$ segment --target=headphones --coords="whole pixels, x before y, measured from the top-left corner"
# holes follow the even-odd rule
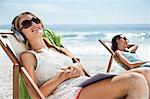
[[[11,29],[13,31],[15,36],[19,42],[23,42],[24,44],[25,40],[24,37],[23,37],[21,32],[20,32],[15,28],[14,24],[12,24]]]

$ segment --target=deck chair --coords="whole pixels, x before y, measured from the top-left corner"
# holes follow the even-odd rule
[[[14,79],[13,81],[15,85],[14,84],[13,90],[14,94],[13,92],[13,97],[20,97],[19,96],[19,82],[20,80],[18,75],[19,75],[20,72],[22,77],[22,68],[25,72],[26,71],[25,68],[23,67],[18,59],[19,59],[19,54],[24,51],[26,50],[25,45],[22,43],[17,41],[17,39],[15,37],[13,32],[9,31],[4,31],[6,32],[0,33],[0,43],[2,47],[6,53],[9,57],[12,62],[13,62],[14,66],[13,65],[14,69],[14,73],[13,71],[14,76],[13,74]],[[40,91],[37,86],[31,78],[28,73],[26,72],[27,74],[30,78],[29,80],[32,80],[33,84],[36,88],[33,87],[32,89],[35,89],[35,92],[33,93],[39,94],[39,97],[43,99],[45,98]],[[87,76],[90,76],[86,69],[83,67],[82,67]],[[17,46],[19,48],[17,48],[13,49],[15,48],[12,48]],[[28,80],[28,78],[25,78],[26,81],[26,79]],[[16,63],[18,66],[15,65]],[[18,98],[14,98],[16,99]],[[27,99],[26,97],[25,99]]]
[[[111,44],[108,46],[109,45],[105,44],[109,42],[104,41],[103,42],[100,38],[98,41],[108,50],[109,53],[110,51],[111,56],[109,60],[108,67],[107,68],[107,72],[110,72],[112,64],[113,59],[115,59],[115,61],[121,65],[121,66],[127,70],[130,70],[131,68],[123,63],[119,58],[117,55],[110,47]],[[110,42],[108,43],[112,43]]]
[[[32,88],[32,93],[33,95],[37,95],[36,99],[46,99],[38,87],[32,79],[24,67],[23,67],[18,58],[18,53],[15,53],[20,50],[20,53],[22,49],[23,51],[23,47],[20,47],[23,45],[19,44],[16,44],[15,41],[13,41],[9,42],[10,39],[8,38],[15,38],[12,32],[10,31],[5,31],[1,33],[0,34],[0,44],[3,49],[6,53],[12,62],[13,64],[13,99],[19,99],[19,84],[20,80],[19,78],[19,74],[23,77],[26,82],[30,87],[31,90]],[[15,45],[15,47],[16,47],[20,46],[19,47],[18,49],[16,48],[16,50],[13,50],[13,46],[12,48],[11,44]],[[33,97],[35,96],[30,96]]]

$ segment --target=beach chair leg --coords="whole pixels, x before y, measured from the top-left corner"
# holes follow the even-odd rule
[[[13,99],[19,99],[19,65],[18,64],[14,64],[13,69]]]
[[[110,72],[111,67],[113,59],[113,55],[111,55],[109,62],[107,69],[107,72]]]

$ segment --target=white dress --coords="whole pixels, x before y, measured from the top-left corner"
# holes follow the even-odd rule
[[[69,57],[65,55],[60,53],[61,52],[56,52],[50,49],[46,49],[48,50],[43,50],[37,53],[38,52],[32,51],[28,51],[34,54],[37,60],[36,74],[37,78],[42,84],[49,80],[53,76],[58,73],[61,68],[65,66],[70,66],[74,65],[74,64],[71,59],[70,57],[69,59]],[[54,94],[49,95],[48,98],[49,99],[76,99],[76,98],[78,94],[82,88],[77,86],[79,85],[79,84],[89,78],[85,76],[81,76],[77,78],[70,79],[60,84],[57,88],[53,93]]]

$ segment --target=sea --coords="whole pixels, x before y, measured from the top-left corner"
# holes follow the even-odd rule
[[[58,25],[45,25],[45,28],[49,29],[55,32],[56,35],[60,35],[62,38],[62,45],[66,48],[78,58],[79,58],[81,63],[85,66],[90,73],[94,75],[95,74],[101,72],[106,72],[107,66],[110,58],[110,54],[102,45],[98,40],[99,39],[106,41],[111,42],[112,37],[118,34],[122,34],[126,36],[126,37],[129,41],[129,43],[134,43],[139,45],[137,52],[138,55],[144,60],[150,60],[150,24],[74,24],[60,25],[56,24]],[[0,87],[1,85],[0,92],[0,99],[12,99],[12,63],[3,51],[4,50],[0,49],[0,65],[1,63],[0,70]],[[119,72],[125,69],[119,66],[113,60],[112,72]],[[10,25],[5,25],[1,26],[0,24],[0,30],[5,29],[10,29]]]
[[[102,53],[100,48],[98,51],[97,49],[99,45],[100,47],[100,42],[99,44],[98,39],[106,40],[107,41],[111,41],[112,37],[118,34],[124,34],[127,38],[129,41],[129,43],[133,43],[145,45],[149,46],[150,36],[150,24],[120,24],[114,25],[110,24],[104,25],[96,25],[98,24],[87,25],[81,24],[83,25],[77,25],[73,24],[75,25],[47,25],[46,28],[48,28],[52,30],[63,37],[62,38],[63,45],[68,46],[68,48],[72,50],[75,54],[85,56],[91,54],[95,56],[100,55],[97,53]]]

